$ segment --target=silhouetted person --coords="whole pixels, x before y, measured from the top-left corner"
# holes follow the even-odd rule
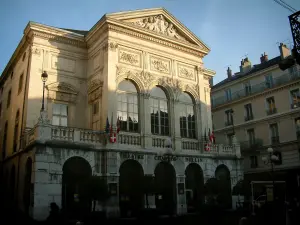
[[[47,224],[51,225],[54,224],[61,224],[61,218],[58,205],[54,202],[53,201],[50,205],[50,211],[49,215],[47,219]]]

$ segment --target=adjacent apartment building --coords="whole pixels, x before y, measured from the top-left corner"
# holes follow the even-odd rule
[[[213,126],[217,142],[232,144],[232,135],[236,134],[237,139],[240,144],[244,163],[245,179],[248,181],[278,180],[287,182],[287,186],[290,194],[294,195],[299,187],[300,163],[299,143],[300,135],[300,74],[299,67],[295,66],[285,71],[279,69],[278,64],[281,60],[290,55],[290,51],[288,47],[281,43],[279,47],[280,55],[269,60],[265,52],[260,58],[260,64],[252,65],[248,57],[242,60],[239,72],[233,74],[229,67],[227,71],[227,78],[219,83],[213,86],[211,91]],[[272,148],[274,153],[278,157],[274,163],[274,174],[270,173],[272,169],[267,150],[268,148]]]
[[[182,214],[196,209],[205,202],[204,185],[211,177],[223,181],[224,187],[219,195],[222,202],[231,208],[232,204],[231,189],[243,176],[242,163],[239,146],[216,145],[209,151],[205,151],[205,142],[202,138],[212,127],[210,105],[210,89],[209,80],[215,75],[214,71],[204,68],[202,59],[211,51],[205,44],[165,9],[159,8],[108,14],[104,15],[89,31],[83,31],[57,28],[32,22],[26,26],[23,37],[1,76],[0,83],[1,90],[0,94],[1,118],[0,128],[2,189],[10,201],[37,220],[44,220],[48,215],[49,203],[56,202],[65,212],[76,213],[90,210],[90,201],[86,197],[81,185],[84,180],[93,175],[105,178],[109,191],[109,198],[105,204],[105,211],[109,217],[129,216],[145,207],[157,208],[164,213]],[[154,185],[156,191],[145,196],[144,189],[146,182]],[[45,82],[44,110],[41,111],[43,96],[43,85],[41,73]]]

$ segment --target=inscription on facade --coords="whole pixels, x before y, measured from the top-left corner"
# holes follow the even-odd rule
[[[140,159],[144,159],[144,155],[143,154],[131,153],[121,153],[121,158],[124,159],[134,159],[138,160]]]
[[[177,156],[169,155],[165,155],[163,156],[154,156],[155,161],[156,160],[165,161],[176,161],[177,160]]]

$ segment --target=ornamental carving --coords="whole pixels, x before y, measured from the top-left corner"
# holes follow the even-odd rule
[[[159,15],[155,16],[152,16],[140,19],[140,20],[132,22],[133,24],[157,33],[165,35],[169,37],[174,38],[180,40],[186,41],[186,39],[179,34],[177,30],[172,23],[166,20],[163,15]]]
[[[78,91],[71,85],[64,82],[56,82],[58,83],[54,83],[47,85],[46,89],[48,90],[48,99],[61,101],[75,103],[77,99],[78,93]]]
[[[151,57],[150,60],[150,69],[153,71],[157,71],[162,73],[166,73],[169,74],[170,72],[170,61],[165,60],[154,57]]]
[[[194,70],[186,68],[187,67],[178,66],[178,76],[185,79],[194,80],[195,76],[194,78]]]
[[[180,81],[176,79],[170,78],[160,78],[158,84],[164,86],[169,87],[172,91],[174,95],[175,100],[177,100],[182,91],[183,87],[183,83]]]
[[[109,50],[114,51],[115,51],[118,46],[118,44],[114,42],[110,42],[108,46],[109,48]]]
[[[131,52],[120,50],[119,53],[119,62],[128,64],[140,67],[141,66],[140,62],[141,54],[139,53]]]
[[[129,69],[125,67],[117,66],[117,71],[116,69],[117,76],[117,80],[116,78],[117,83],[124,79],[124,78],[133,80],[138,86],[140,89],[140,91],[143,87],[143,84],[140,79],[141,79],[141,76],[142,72],[135,70]]]
[[[151,84],[155,79],[155,77],[148,72],[142,72],[141,75],[141,79],[144,85],[145,89],[147,89],[148,90]]]
[[[103,86],[103,81],[99,80],[100,79],[97,79],[89,81],[88,86],[88,93],[90,93]]]
[[[199,87],[196,83],[196,85],[192,84],[187,84],[185,87],[185,91],[188,92],[193,95],[196,100],[197,100],[199,96],[198,92],[199,94],[198,90],[199,92]]]
[[[33,46],[32,50],[32,54],[35,54],[39,56],[41,55],[41,50],[37,48],[34,48]]]

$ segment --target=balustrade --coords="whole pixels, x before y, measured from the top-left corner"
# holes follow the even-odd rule
[[[140,134],[126,133],[119,133],[117,139],[119,144],[129,145],[140,146],[141,144],[141,139]]]

